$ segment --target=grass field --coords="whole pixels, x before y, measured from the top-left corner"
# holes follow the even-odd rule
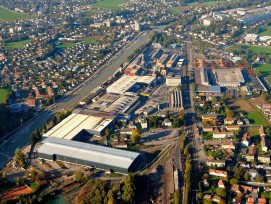
[[[29,16],[28,14],[22,13],[17,12],[6,9],[7,8],[0,7],[0,22],[1,20],[10,21],[19,20],[28,18]]]
[[[225,1],[219,0],[217,1],[209,1],[200,3],[201,6],[214,6],[218,4],[226,2],[226,0]]]
[[[82,42],[83,41],[87,44],[92,44],[96,43],[98,39],[97,38],[85,37],[87,38],[82,38]]]
[[[126,0],[103,0],[97,3],[93,4],[93,7],[102,8],[112,10],[122,10],[120,9],[124,8],[119,5],[122,4],[128,1]]]
[[[22,49],[25,45],[31,41],[31,39],[27,39],[29,40],[25,40],[14,42],[8,43],[6,44],[6,48],[10,50],[15,49]]]
[[[231,108],[230,109],[233,111],[237,113],[237,112],[248,113],[252,111],[254,111],[254,110],[247,101],[241,99],[239,100],[232,100],[228,102],[227,101],[227,105]]]
[[[8,91],[5,89],[0,89],[0,104],[5,103],[6,103],[6,100],[8,95]]]
[[[261,29],[263,29],[259,34],[262,36],[271,36],[271,26],[267,26],[263,28]]]
[[[61,44],[55,47],[60,48],[66,48],[75,46],[75,43],[71,42],[61,42]]]
[[[255,68],[257,68],[261,74],[266,75],[271,75],[271,64],[256,64],[252,67]]]
[[[252,125],[269,125],[265,119],[264,116],[263,116],[258,112],[260,111],[252,111],[254,112],[249,112],[247,115],[247,117]]]
[[[244,45],[242,46],[244,49],[248,49],[250,50],[252,54],[257,54],[262,52],[263,53],[267,54],[271,54],[271,47],[264,46],[248,45]],[[237,46],[233,46],[228,49],[229,50],[238,50]]]

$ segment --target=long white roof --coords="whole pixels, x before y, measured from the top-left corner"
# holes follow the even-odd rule
[[[128,169],[133,162],[140,154],[135,152],[127,151],[108,147],[90,144],[75,141],[56,138],[50,137],[43,140],[42,144],[37,150],[38,153],[53,155],[54,154],[83,160],[102,164],[107,165]]]
[[[78,113],[72,113],[71,115],[66,118],[43,135],[45,137],[53,137],[70,140],[83,130],[87,130],[85,131],[92,130],[97,131],[99,132],[103,130],[107,125],[111,123],[113,119],[106,118],[89,115],[86,115]]]

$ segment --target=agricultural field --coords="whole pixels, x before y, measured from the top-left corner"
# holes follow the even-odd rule
[[[237,113],[240,112],[245,113],[245,114],[250,112],[253,111],[254,111],[254,110],[248,102],[244,100],[240,99],[241,100],[232,100],[227,103],[227,104],[231,110]]]
[[[259,34],[261,36],[271,36],[271,26],[267,26],[263,28],[262,28]]]
[[[246,115],[248,119],[250,122],[250,124],[255,125],[269,125],[269,124],[266,120],[264,116],[258,111],[252,111],[254,112],[250,112]]]
[[[23,13],[21,13],[9,10],[3,7],[0,7],[0,21],[3,20],[8,21],[12,21],[24,19],[31,17],[27,14]]]
[[[242,99],[238,100],[232,100],[227,103],[230,109],[236,113],[241,113],[245,115],[248,119],[252,125],[269,125],[269,124],[266,119],[258,108],[256,108],[255,104],[250,104],[249,102]]]
[[[83,38],[82,37],[82,41],[87,44],[94,44],[99,40],[97,38],[87,37]]]
[[[25,45],[31,41],[31,39],[27,39],[29,40],[25,40],[14,42],[6,43],[6,48],[10,50],[15,49],[22,49]]]
[[[92,5],[93,7],[106,9],[113,10],[122,10],[120,9],[124,8],[119,5],[124,3],[128,1],[126,0],[103,0],[101,1],[96,3]]]
[[[200,3],[201,6],[214,6],[218,4],[228,2],[226,0],[222,1],[224,0],[220,0],[216,1],[209,1]]]
[[[5,89],[0,89],[0,104],[5,103],[8,96],[8,91]]]

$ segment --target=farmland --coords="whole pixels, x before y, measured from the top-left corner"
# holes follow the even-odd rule
[[[19,20],[29,18],[29,15],[24,13],[21,13],[9,10],[3,7],[0,7],[0,22],[1,20],[10,21]]]
[[[3,103],[5,103],[8,95],[8,91],[5,89],[0,89],[0,104]]]
[[[20,41],[12,42],[6,44],[6,48],[10,50],[15,49],[22,49],[25,45],[31,41],[29,38],[28,40],[24,40]]]
[[[113,10],[122,10],[120,9],[124,8],[119,5],[122,4],[126,2],[128,0],[103,0],[99,2],[92,5],[93,7],[106,9]]]

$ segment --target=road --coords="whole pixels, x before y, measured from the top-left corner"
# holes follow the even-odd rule
[[[101,85],[109,78],[119,69],[121,64],[126,61],[128,56],[131,55],[134,50],[140,47],[146,43],[151,33],[150,30],[139,37],[120,54],[115,58],[117,59],[107,66],[101,71],[91,80],[84,84],[84,86],[73,93],[58,103],[53,107],[50,110],[46,111],[37,117],[28,124],[19,130],[6,140],[3,141],[0,145],[0,154],[1,152],[0,161],[0,168],[4,166],[13,156],[14,152],[17,148],[21,148],[28,144],[31,133],[38,128],[44,125],[49,118],[55,113],[61,110],[66,109],[76,103],[80,101],[86,96],[95,88]]]

